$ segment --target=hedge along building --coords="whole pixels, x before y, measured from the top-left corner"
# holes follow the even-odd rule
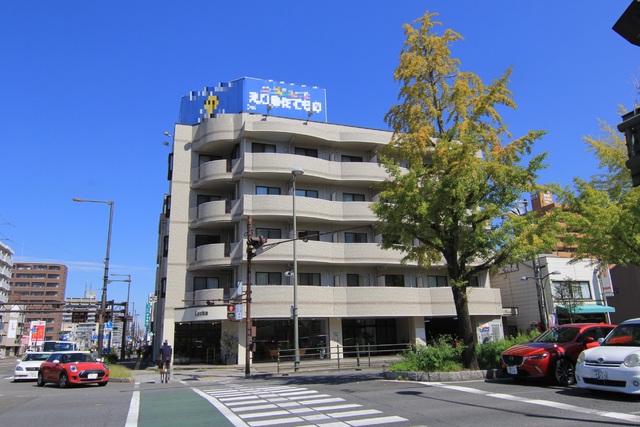
[[[215,363],[223,360],[221,338],[238,337],[237,354],[244,355],[246,342],[253,342],[252,361],[271,360],[275,348],[292,349],[295,334],[292,320],[294,257],[297,267],[297,305],[300,354],[317,353],[331,357],[344,356],[335,349],[355,345],[394,346],[405,343],[421,344],[438,334],[457,334],[456,313],[444,263],[426,269],[410,263],[403,266],[401,252],[380,249],[371,204],[377,197],[374,185],[386,179],[385,169],[377,163],[377,152],[391,140],[392,132],[328,123],[325,89],[247,78],[243,78],[182,97],[179,120],[174,129],[168,176],[170,187],[160,219],[156,303],[153,322],[154,347],[166,339],[173,343],[175,363]],[[487,335],[502,338],[500,290],[491,289],[488,273],[477,277],[468,304],[480,340]],[[252,259],[250,273],[252,335],[248,341],[246,322],[227,319],[228,300],[241,294],[248,278],[247,243],[249,217],[254,235],[267,238],[266,249]],[[296,177],[294,198],[292,169],[297,168],[305,173]],[[246,312],[246,298],[242,299],[237,312]],[[237,363],[244,364],[245,358],[240,356]]]

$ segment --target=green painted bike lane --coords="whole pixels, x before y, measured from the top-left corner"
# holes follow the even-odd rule
[[[230,426],[247,425],[243,423],[232,423],[218,410],[211,401],[207,400],[206,394],[190,388],[182,387],[178,388],[145,389],[140,391],[140,402],[137,427],[188,426]]]

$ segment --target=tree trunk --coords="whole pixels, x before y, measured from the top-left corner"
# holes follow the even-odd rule
[[[461,337],[463,341],[464,347],[462,354],[462,362],[465,369],[475,370],[479,369],[476,352],[476,340],[475,331],[471,323],[468,306],[468,301],[466,289],[458,286],[453,286],[452,289],[456,311],[458,318],[459,337]]]

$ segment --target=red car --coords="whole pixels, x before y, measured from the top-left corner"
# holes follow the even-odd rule
[[[501,354],[502,370],[516,379],[520,379],[528,377],[548,377],[560,385],[567,386],[575,383],[575,367],[578,356],[583,350],[600,345],[597,339],[604,338],[616,326],[609,324],[578,323],[557,326],[551,328],[536,338],[532,342],[513,346]]]
[[[102,362],[95,359],[89,352],[75,351],[53,352],[47,360],[40,365],[37,377],[37,386],[42,387],[47,383],[57,383],[60,388],[65,388],[71,385],[86,384],[91,384],[96,383],[100,386],[106,386],[109,380],[109,369],[107,365]]]

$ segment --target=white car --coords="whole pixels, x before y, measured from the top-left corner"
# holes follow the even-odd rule
[[[51,352],[27,352],[19,362],[14,371],[14,382],[25,380],[36,380],[40,365],[51,355]]]
[[[628,320],[618,325],[614,330],[609,333],[600,346],[583,351],[577,359],[576,372],[576,383],[579,388],[594,390],[611,391],[632,394],[640,394],[640,318]]]

